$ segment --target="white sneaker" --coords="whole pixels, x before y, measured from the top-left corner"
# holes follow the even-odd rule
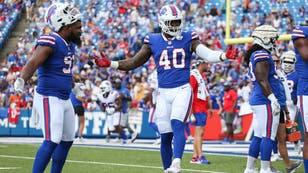
[[[139,133],[135,132],[132,134],[131,143],[135,143],[134,142],[137,138],[138,134]]]
[[[166,171],[168,173],[180,173],[181,170],[180,163],[179,159],[174,159],[171,165]]]
[[[84,142],[84,138],[83,137],[79,137],[75,139],[75,142],[78,143],[83,143]]]
[[[271,161],[274,162],[278,160],[279,160],[279,155],[277,154],[275,154],[271,156]]]
[[[255,167],[255,169],[250,169],[246,168],[244,171],[244,173],[258,173],[258,171]]]

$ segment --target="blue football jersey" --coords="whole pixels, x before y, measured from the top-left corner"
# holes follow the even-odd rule
[[[291,99],[293,100],[297,99],[297,92],[298,80],[298,76],[296,71],[294,71],[290,73],[287,76],[287,83],[289,87],[291,94]]]
[[[297,88],[297,94],[300,95],[308,95],[308,87],[304,87],[304,86],[308,86],[308,63],[302,59],[302,58],[299,53],[298,49],[295,48],[294,51],[296,55],[295,69],[296,69],[298,76],[298,86],[302,86]],[[295,41],[296,39],[303,38],[308,38],[308,26],[301,26],[296,28],[295,28],[292,33],[292,41]]]
[[[273,93],[278,100],[279,103],[281,107],[285,106],[286,99],[284,91],[283,85],[276,74],[275,70],[276,71],[274,62],[270,54],[270,53],[265,50],[258,50],[251,54],[250,58],[249,71],[249,75],[253,83],[253,89],[250,96],[250,104],[253,105],[269,104],[270,100],[264,94],[259,84],[256,80],[255,73],[255,69],[256,63],[260,62],[261,61],[268,61],[270,64],[269,74],[268,77],[268,81],[271,87]]]
[[[48,46],[53,49],[53,53],[47,59],[38,69],[38,85],[36,90],[39,94],[47,96],[54,96],[65,100],[69,99],[70,94],[72,87],[72,70],[74,58],[75,50],[75,44],[71,43],[67,44],[64,39],[60,37],[57,33],[50,33],[52,34],[43,35],[39,38],[35,47],[35,49],[38,45],[43,46]]]
[[[150,34],[145,37],[144,43],[149,44],[152,52],[157,69],[158,79],[158,86],[161,88],[174,88],[186,84],[190,82],[190,65],[192,57],[191,44],[192,40],[199,39],[198,35],[194,32],[182,32],[182,39],[180,40],[176,39],[168,40],[164,37],[162,33]]]

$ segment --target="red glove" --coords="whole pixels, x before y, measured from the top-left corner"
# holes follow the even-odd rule
[[[238,57],[238,52],[239,54],[238,49],[239,48],[233,49],[233,46],[231,45],[229,46],[228,46],[225,54],[227,59],[234,59]]]
[[[99,58],[95,56],[94,58],[96,65],[97,65],[101,67],[110,67],[111,62],[106,55],[102,52],[100,52],[101,58]]]

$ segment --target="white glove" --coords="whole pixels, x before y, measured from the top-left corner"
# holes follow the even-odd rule
[[[24,81],[22,78],[17,78],[14,83],[14,88],[15,92],[20,93],[24,92],[23,91],[25,82]]]
[[[108,107],[107,106],[106,111],[108,115],[112,115],[115,111],[115,108],[113,107]]]
[[[280,103],[279,105],[278,101],[273,93],[269,95],[268,98],[271,102],[271,105],[272,113],[275,117],[276,116],[280,114]]]

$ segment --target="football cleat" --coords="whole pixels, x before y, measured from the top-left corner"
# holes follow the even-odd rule
[[[244,173],[258,173],[258,171],[255,167],[255,169],[250,169],[246,168],[244,171]]]
[[[180,173],[181,172],[180,161],[179,159],[174,159],[170,167],[166,170],[167,172],[168,173]]]
[[[279,155],[278,154],[274,154],[271,158],[271,161],[274,162],[278,160],[279,160]]]

